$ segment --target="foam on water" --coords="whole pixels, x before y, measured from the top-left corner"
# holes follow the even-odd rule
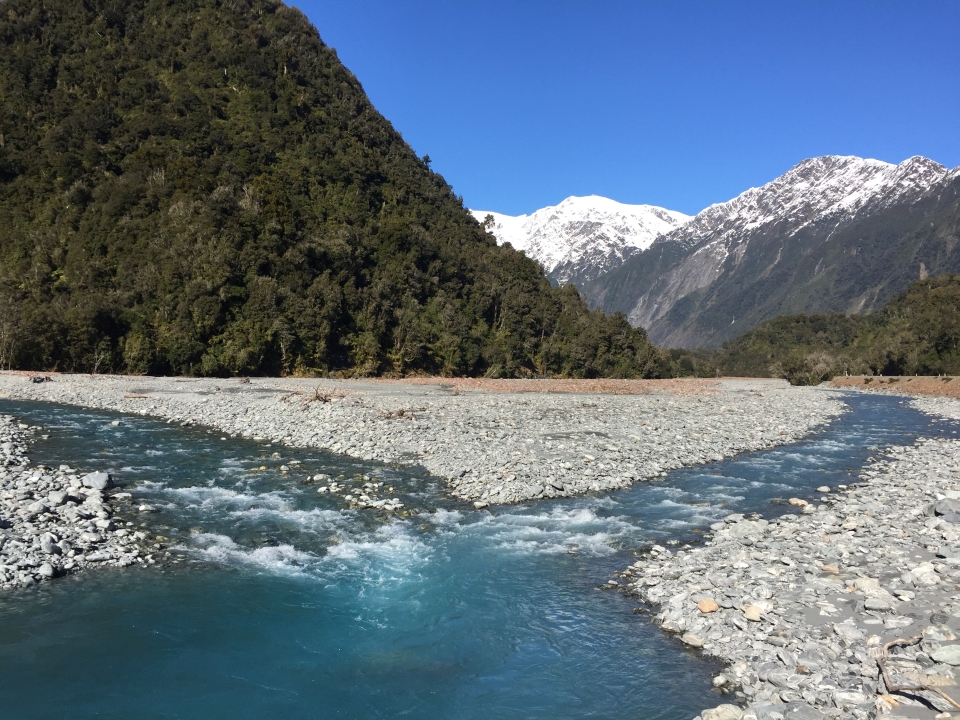
[[[162,493],[170,498],[180,502],[187,507],[213,510],[218,509],[236,510],[241,508],[245,509],[252,504],[256,504],[276,510],[287,510],[295,508],[292,501],[287,495],[278,491],[252,494],[218,486],[210,485],[209,486],[173,487],[162,487]]]
[[[850,470],[869,458],[868,446],[911,441],[910,432],[930,430],[928,421],[894,398],[855,398],[855,410],[824,435],[793,445],[672,472],[662,483],[643,483],[606,495],[478,510],[440,495],[436,480],[411,470],[379,468],[316,452],[280,448],[283,459],[268,458],[275,449],[133,417],[103,432],[112,415],[0,401],[0,407],[52,428],[69,428],[30,450],[46,463],[111,469],[136,498],[163,510],[149,517],[196,562],[161,569],[95,573],[46,585],[7,602],[0,596],[0,694],[11,717],[53,717],[69,706],[76,717],[141,716],[146,709],[158,717],[385,717],[490,719],[634,716],[640,707],[647,720],[684,720],[723,700],[710,690],[710,668],[630,612],[631,603],[615,592],[594,592],[650,542],[696,542],[700,531],[732,512],[774,514],[788,510],[783,497],[812,497],[815,487],[850,482]],[[415,515],[405,520],[341,507],[342,500],[296,484],[310,470],[351,477],[355,472],[392,478]],[[304,464],[285,476],[276,466],[298,458]],[[101,673],[76,673],[93,661]],[[140,465],[148,454],[154,470]]]

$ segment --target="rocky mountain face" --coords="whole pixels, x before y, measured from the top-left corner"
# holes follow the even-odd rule
[[[507,243],[539,262],[554,285],[574,284],[580,286],[595,280],[623,264],[625,260],[648,248],[657,237],[681,227],[692,218],[682,213],[648,205],[628,205],[595,195],[586,197],[569,197],[557,205],[544,208],[529,215],[513,216],[479,210],[470,211],[482,224],[488,216],[494,218],[488,227],[500,244]]]
[[[928,159],[915,156],[897,165],[854,157],[829,156],[805,160],[769,184],[748,190],[731,201],[711,206],[625,260],[619,267],[593,277],[581,287],[593,307],[626,312],[633,325],[645,327],[653,341],[671,347],[714,347],[777,315],[834,311],[864,313],[877,309],[913,282],[938,273],[960,271],[960,254],[954,251],[960,239],[960,169],[951,171]]]

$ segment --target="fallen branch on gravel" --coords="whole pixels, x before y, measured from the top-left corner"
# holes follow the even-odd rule
[[[909,639],[896,639],[883,646],[882,653],[876,660],[883,677],[887,693],[908,693],[916,695],[920,691],[932,692],[939,696],[955,708],[960,709],[960,705],[940,689],[920,682],[910,685],[896,685],[892,680],[886,667],[889,649],[895,646],[908,646],[919,643],[923,638],[922,634]]]
[[[330,392],[322,392],[320,386],[316,386],[312,396],[305,396],[304,391],[296,390],[280,398],[284,402],[290,402],[295,399],[300,399],[303,408],[313,402],[328,403],[335,399],[340,399],[346,397],[347,393],[343,390],[337,389]]]
[[[378,419],[403,419],[414,420],[415,418],[413,412],[418,412],[425,411],[427,408],[414,408],[410,410],[402,408],[394,411],[385,411],[378,414]]]

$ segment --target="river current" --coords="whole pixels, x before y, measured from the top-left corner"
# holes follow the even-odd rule
[[[710,688],[711,673],[719,669],[658,630],[627,596],[599,588],[649,543],[696,543],[706,527],[731,512],[781,514],[789,497],[813,497],[816,486],[851,483],[864,462],[887,444],[910,444],[919,436],[957,436],[957,424],[934,420],[914,410],[901,397],[845,396],[851,411],[803,442],[670,473],[663,482],[642,484],[606,495],[477,510],[444,496],[439,480],[415,469],[379,466],[325,453],[228,438],[202,428],[182,428],[151,419],[38,403],[0,401],[0,412],[48,429],[29,449],[33,462],[112,471],[120,485],[159,510],[143,520],[183,550],[181,562],[148,568],[102,569],[0,596],[0,716],[12,718],[611,718],[688,719],[723,699]],[[392,521],[371,510],[344,510],[342,500],[301,482],[316,472],[350,480],[363,475],[393,487],[414,516]]]

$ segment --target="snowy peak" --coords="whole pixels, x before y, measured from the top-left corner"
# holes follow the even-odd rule
[[[689,216],[654,206],[622,204],[610,199],[594,195],[585,197],[569,197],[557,205],[544,208],[529,215],[513,216],[478,210],[470,211],[482,223],[489,214],[494,221],[488,228],[501,244],[507,242],[539,262],[556,283],[576,282],[587,276],[592,278],[621,264],[627,257],[649,247],[657,237],[673,230],[690,220]]]
[[[910,158],[897,165],[875,160],[849,156],[823,156],[802,161],[782,176],[758,188],[751,188],[730,201],[710,206],[699,214],[679,232],[672,233],[671,237],[691,247],[708,240],[711,245],[723,244],[734,237],[774,223],[784,224],[793,233],[811,223],[827,221],[842,223],[866,211],[873,212],[924,192],[945,178],[949,171],[940,164],[919,156]]]
[[[922,157],[912,157],[898,164],[847,156],[825,156],[804,160],[773,181],[748,190],[728,202],[710,206],[681,227],[657,239],[650,251],[629,259],[622,269],[584,289],[590,301],[608,310],[625,310],[632,324],[644,327],[657,343],[692,347],[724,341],[782,312],[862,309],[879,298],[875,277],[889,278],[890,269],[863,268],[903,238],[895,228],[916,228],[925,210],[956,196],[943,190],[955,176],[942,165]],[[838,291],[832,305],[814,288],[836,282],[849,297]],[[937,266],[941,259],[925,257],[920,275]],[[888,285],[902,291],[902,273]],[[629,286],[624,278],[642,278]]]

